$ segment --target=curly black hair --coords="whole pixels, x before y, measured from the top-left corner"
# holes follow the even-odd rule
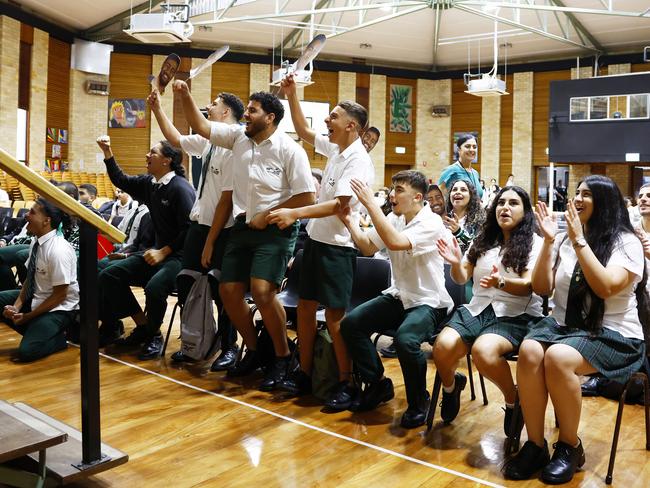
[[[274,114],[275,117],[273,123],[277,127],[284,116],[284,107],[278,97],[268,92],[259,91],[261,92],[256,92],[250,95],[249,101],[255,101],[259,103],[266,114]]]
[[[466,211],[466,216],[465,227],[470,228],[477,228],[482,224],[485,219],[485,211],[482,205],[481,200],[474,185],[469,181],[462,179],[458,179],[451,182],[447,197],[446,206],[446,210],[449,216],[453,211],[453,206],[451,198],[451,190],[456,183],[461,182],[465,183],[470,193],[470,197]]]
[[[536,229],[536,223],[529,195],[523,188],[516,186],[508,186],[501,189],[495,197],[487,212],[486,219],[481,227],[479,232],[468,252],[467,258],[472,265],[476,265],[477,260],[487,251],[497,246],[501,246],[501,262],[506,269],[511,269],[521,276],[529,265],[529,255],[532,249],[534,236]],[[512,232],[509,240],[505,243],[502,230],[497,221],[496,210],[502,195],[507,191],[513,191],[521,198],[524,209],[524,215],[522,220]]]
[[[234,118],[238,121],[242,118],[245,108],[243,103],[240,98],[233,94],[228,92],[222,92],[218,94],[217,98],[221,98],[222,102],[229,108],[231,109]]]

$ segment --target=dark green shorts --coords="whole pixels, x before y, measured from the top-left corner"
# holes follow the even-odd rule
[[[345,309],[349,306],[356,264],[357,251],[353,248],[322,243],[308,238],[304,247],[304,252],[299,280],[299,298],[307,300],[314,300],[329,308],[340,308]]]
[[[495,334],[503,337],[509,341],[517,350],[526,335],[536,322],[540,320],[540,317],[534,317],[527,314],[523,314],[517,317],[496,317],[491,305],[490,305],[475,317],[463,306],[459,307],[446,325],[451,328],[457,331],[465,343],[470,345],[480,336],[486,334]]]
[[[249,283],[250,278],[258,278],[274,283],[279,286],[284,278],[288,262],[293,252],[298,231],[298,222],[282,231],[275,225],[268,225],[264,230],[255,230],[250,228],[243,219],[237,219],[232,229],[224,254],[220,282],[240,282]]]

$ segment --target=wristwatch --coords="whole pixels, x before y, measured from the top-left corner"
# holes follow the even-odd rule
[[[583,247],[587,246],[587,242],[584,237],[578,237],[573,244],[573,247],[576,248],[585,248]]]
[[[506,281],[504,277],[499,277],[497,285],[498,289],[502,289],[505,287],[506,283]]]

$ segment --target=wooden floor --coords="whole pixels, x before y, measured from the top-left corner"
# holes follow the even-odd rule
[[[200,487],[249,487],[257,482],[266,487],[330,487],[507,486],[540,486],[539,481],[515,482],[504,480],[499,470],[503,460],[502,401],[495,387],[488,383],[489,404],[485,407],[479,399],[469,402],[469,387],[463,394],[460,415],[452,425],[445,426],[438,420],[429,436],[421,428],[409,431],[399,428],[399,419],[406,406],[401,372],[396,359],[385,360],[386,372],[395,381],[396,398],[373,412],[326,414],[313,399],[285,399],[282,395],[259,392],[254,388],[260,377],[230,381],[221,373],[209,373],[209,363],[185,368],[173,365],[168,356],[178,348],[178,340],[172,341],[164,360],[139,362],[134,353],[102,354],[101,365],[102,441],[129,454],[130,462],[75,486],[147,488],[151,486]],[[33,364],[12,364],[10,354],[21,338],[5,325],[0,323],[0,399],[11,402],[25,402],[60,420],[80,429],[79,352],[75,346]],[[584,400],[580,434],[588,456],[584,471],[579,472],[569,486],[604,486],[616,406],[614,402],[598,398]],[[643,408],[627,405],[613,485],[629,488],[650,486],[650,453],[645,451]],[[554,443],[557,433],[553,427],[553,413],[549,407],[546,426],[549,443]],[[429,367],[429,385],[433,380],[433,368]]]

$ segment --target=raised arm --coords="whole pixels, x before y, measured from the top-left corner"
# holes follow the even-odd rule
[[[209,121],[203,116],[190,93],[188,85],[183,81],[179,80],[175,80],[173,86],[173,91],[179,94],[182,104],[185,116],[190,126],[194,132],[199,134],[206,139],[210,139],[211,126]]]
[[[166,140],[168,140],[174,147],[180,147],[181,134],[173,124],[163,110],[160,101],[159,92],[154,88],[147,99],[148,103]]]
[[[469,262],[462,259],[463,254],[456,238],[452,238],[451,244],[444,239],[440,239],[436,242],[439,254],[451,267],[450,274],[453,281],[458,284],[465,284],[472,277],[474,266]]]
[[[315,144],[315,140],[316,132],[310,128],[308,123],[302,111],[296,91],[296,86],[293,74],[289,74],[282,80],[281,85],[289,103],[290,111],[293,124],[299,137],[306,142],[313,145]]]
[[[150,183],[150,179],[147,175],[131,176],[125,174],[115,160],[112,151],[110,137],[106,135],[97,138],[97,143],[104,155],[104,162],[110,179],[113,184],[126,192],[134,198],[141,202],[148,203],[148,195],[146,188]]]

